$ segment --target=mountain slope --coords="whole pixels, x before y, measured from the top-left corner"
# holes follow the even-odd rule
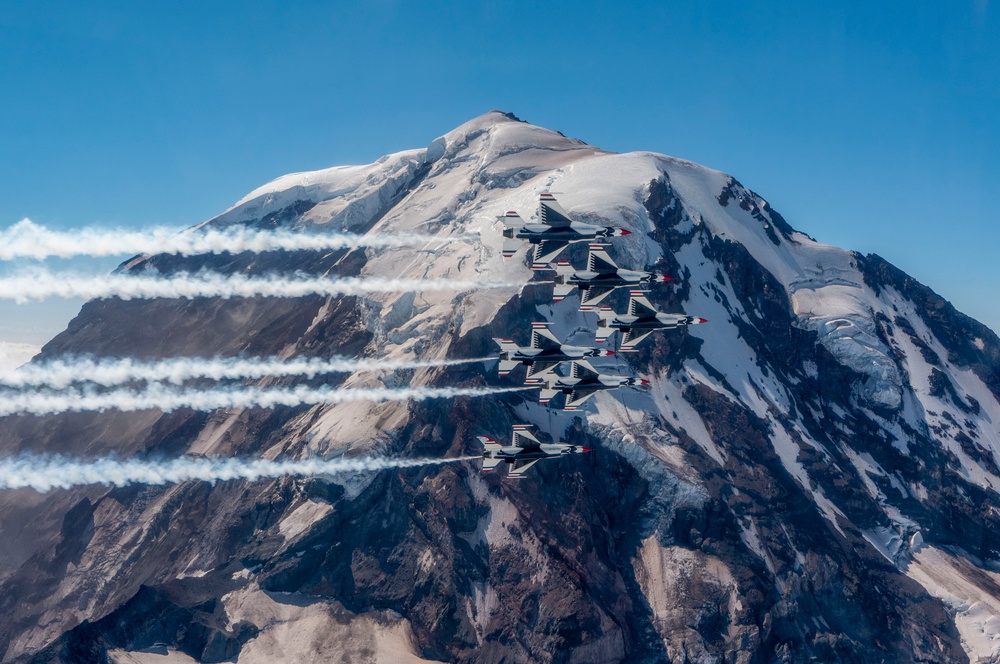
[[[497,216],[514,209],[527,219],[542,191],[554,191],[574,218],[633,231],[613,243],[613,256],[625,268],[655,266],[677,277],[673,286],[655,286],[650,299],[663,310],[703,316],[711,323],[649,337],[631,357],[616,356],[604,366],[653,379],[651,389],[599,394],[584,415],[545,410],[533,393],[410,404],[347,404],[267,410],[6,417],[0,420],[0,448],[77,454],[323,456],[369,452],[414,456],[477,453],[475,435],[506,436],[511,422],[533,422],[551,438],[593,445],[596,454],[539,464],[518,484],[480,475],[477,463],[344,477],[131,488],[90,487],[40,496],[27,491],[0,492],[0,604],[2,661],[78,661],[105,656],[128,662],[154,647],[201,661],[256,661],[292,653],[367,652],[376,660],[542,661],[961,661],[1000,656],[997,487],[1000,483],[1000,339],[882,259],[826,246],[795,230],[759,196],[725,174],[654,153],[611,154],[495,111],[470,121],[422,149],[392,154],[371,165],[284,176],[253,192],[208,224],[382,233],[420,232],[455,241],[400,249],[197,257],[137,256],[124,270],[302,271],[329,275],[503,279],[525,285],[517,289],[332,298],[92,302],[42,353],[128,354],[143,358],[248,354],[480,357],[493,353],[492,336],[528,337],[528,322],[545,318],[569,342],[592,343],[595,316],[578,312],[575,295],[556,305],[519,254],[504,264]],[[392,374],[325,377],[345,385],[503,385],[491,363]],[[567,253],[580,266],[584,246]]]

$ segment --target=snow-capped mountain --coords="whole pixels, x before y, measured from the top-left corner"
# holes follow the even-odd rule
[[[349,403],[298,408],[19,416],[0,418],[0,446],[6,455],[26,450],[94,456],[246,455],[273,458],[370,453],[415,456],[478,454],[477,435],[508,436],[512,422],[534,423],[546,437],[595,447],[596,453],[539,463],[518,483],[480,473],[478,462],[333,478],[188,483],[167,487],[90,487],[40,495],[25,489],[0,494],[0,651],[3,661],[412,661],[541,662],[1000,661],[1000,339],[883,259],[825,246],[793,228],[764,199],[724,173],[655,153],[612,154],[495,111],[474,119],[422,148],[389,155],[372,164],[284,176],[256,190],[208,224],[341,230],[371,234],[421,233],[450,241],[403,248],[197,257],[141,256],[123,264],[123,271],[211,269],[256,274],[293,270],[341,276],[507,280],[519,288],[296,299],[93,301],[42,352],[42,358],[74,353],[150,358],[213,355],[482,357],[496,353],[496,335],[526,342],[531,322],[543,320],[567,343],[592,344],[597,314],[580,312],[576,295],[553,305],[547,273],[530,271],[523,251],[503,261],[500,216],[512,209],[529,218],[542,192],[553,192],[575,220],[630,230],[610,250],[621,267],[665,271],[676,281],[653,287],[649,300],[662,310],[708,318],[705,325],[654,334],[633,353],[603,360],[612,373],[648,377],[653,385],[599,394],[582,413],[540,407],[535,392],[418,403]],[[392,374],[359,373],[313,380],[348,385],[518,385],[519,373],[500,379],[494,362]],[[586,243],[563,254],[581,266]]]

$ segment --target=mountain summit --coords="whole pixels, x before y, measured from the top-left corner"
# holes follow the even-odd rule
[[[476,435],[506,436],[515,422],[536,424],[543,438],[591,447],[595,452],[537,464],[520,482],[481,473],[478,462],[325,478],[183,483],[165,487],[89,487],[39,494],[26,490],[0,492],[0,647],[3,662],[304,661],[639,662],[994,661],[1000,649],[1000,339],[882,258],[827,246],[794,229],[763,198],[724,173],[656,153],[613,154],[495,111],[462,125],[422,148],[388,155],[373,163],[283,176],[255,190],[206,225],[435,236],[433,245],[317,252],[135,257],[121,271],[298,272],[339,277],[504,281],[519,284],[505,289],[294,298],[92,301],[43,351],[40,360],[73,353],[146,359],[217,356],[475,358],[496,355],[495,336],[527,340],[534,321],[544,321],[566,343],[593,345],[597,316],[579,311],[576,294],[554,304],[545,272],[533,272],[523,251],[504,261],[501,216],[512,209],[528,220],[543,192],[553,192],[573,220],[630,230],[609,248],[620,267],[668,273],[675,281],[652,286],[648,300],[661,311],[705,316],[711,323],[653,334],[631,353],[602,358],[611,373],[646,377],[653,385],[600,393],[576,414],[542,407],[535,391],[414,403],[348,403],[264,409],[0,417],[0,446],[6,456],[22,452],[149,458],[193,455],[296,458],[364,453],[413,457],[481,454]],[[517,387],[523,374],[498,377],[495,361],[401,372],[339,374],[311,381],[348,386],[456,385]],[[572,246],[561,256],[580,266],[586,244]],[[292,379],[264,378],[260,386],[285,385]]]

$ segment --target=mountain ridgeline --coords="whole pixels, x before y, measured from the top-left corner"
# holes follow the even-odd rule
[[[652,385],[601,392],[575,413],[541,406],[536,391],[422,401],[241,409],[78,413],[0,418],[2,454],[26,452],[159,459],[185,455],[298,458],[365,454],[422,457],[481,454],[477,435],[506,437],[515,423],[534,423],[542,440],[560,440],[595,451],[536,464],[520,482],[482,472],[478,461],[335,476],[117,487],[95,485],[41,494],[25,489],[0,491],[0,657],[4,662],[440,661],[499,662],[974,662],[1000,659],[1000,553],[1000,339],[884,259],[823,245],[793,228],[764,199],[725,174],[656,153],[611,154],[496,111],[464,124],[424,148],[389,155],[372,164],[284,176],[253,192],[206,226],[372,234],[428,234],[450,241],[421,246],[186,256],[142,255],[123,263],[122,273],[214,271],[252,275],[295,272],[324,276],[511,281],[520,288],[330,297],[91,301],[36,360],[83,354],[144,359],[220,356],[466,358],[496,355],[495,336],[526,342],[533,322],[544,322],[565,343],[593,346],[598,314],[580,311],[577,293],[553,302],[550,272],[531,271],[527,248],[505,261],[501,217],[510,210],[530,218],[542,192],[554,192],[573,220],[630,231],[608,242],[619,266],[671,275],[674,282],[651,284],[648,299],[660,311],[704,316],[711,323],[654,333],[628,353],[593,359],[610,373],[648,378]],[[252,385],[519,387],[523,368],[501,378],[490,362],[409,370],[252,379]],[[559,256],[580,267],[587,253],[585,243],[571,245]],[[628,291],[607,298],[621,311]]]

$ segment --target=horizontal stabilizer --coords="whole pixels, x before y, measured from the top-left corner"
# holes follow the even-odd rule
[[[485,457],[484,456],[482,468],[483,472],[492,472],[502,461],[502,459]]]
[[[491,438],[486,436],[477,436],[477,439],[483,446],[486,452],[493,452],[501,450],[502,446],[498,442]]]
[[[616,329],[609,326],[609,319],[601,318],[598,321],[595,333],[595,341],[598,343],[603,343],[614,333]],[[597,311],[600,315],[600,310]]]
[[[559,390],[547,388],[543,388],[540,390],[539,401],[540,404],[546,404],[554,397],[559,393]]]
[[[507,338],[493,338],[493,341],[500,347],[501,351],[508,352],[515,352],[519,350],[519,346],[511,339]]]
[[[507,376],[520,362],[513,360],[500,360],[498,366],[498,374],[501,376]]]
[[[600,326],[605,326],[617,316],[616,312],[608,305],[603,305],[595,309],[599,319],[597,324]]]
[[[504,258],[510,258],[524,245],[523,241],[516,239],[504,239],[502,247],[502,254]]]
[[[514,211],[508,211],[501,219],[506,227],[516,229],[522,228],[525,224],[524,220]]]
[[[575,272],[575,268],[566,260],[561,260],[550,264],[550,268],[556,271],[557,275],[564,276],[569,276]]]
[[[553,292],[553,298],[556,302],[560,301],[573,292],[574,287],[573,285],[561,284],[555,284]]]

